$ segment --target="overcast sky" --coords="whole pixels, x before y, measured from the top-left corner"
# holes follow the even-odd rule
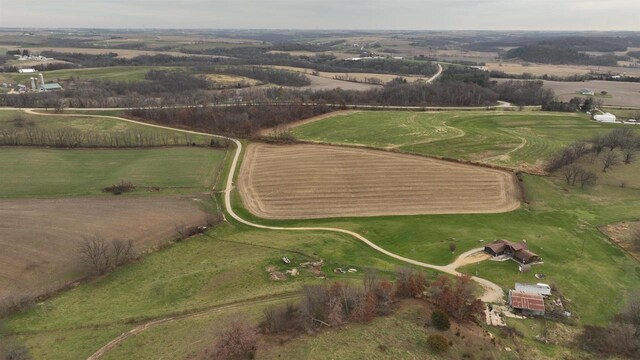
[[[360,0],[32,0],[26,1],[0,0],[0,27],[51,27],[150,28],[190,28],[313,29],[396,29],[437,30],[441,29],[486,30],[640,30],[640,0]]]

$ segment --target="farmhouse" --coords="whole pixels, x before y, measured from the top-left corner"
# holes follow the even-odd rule
[[[489,254],[495,257],[498,256],[506,256],[510,257],[521,264],[528,264],[540,261],[542,259],[537,255],[529,250],[525,242],[516,243],[506,240],[500,239],[484,247],[484,251]]]
[[[509,290],[509,304],[514,310],[518,310],[527,315],[534,315],[543,316],[545,313],[545,308],[544,299],[542,295],[515,290]]]

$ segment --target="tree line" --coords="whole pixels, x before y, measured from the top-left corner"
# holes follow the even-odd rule
[[[435,309],[426,314],[432,320],[426,325],[441,331],[449,329],[451,317],[461,323],[476,321],[485,306],[473,294],[472,279],[468,276],[458,276],[453,280],[447,276],[442,275],[432,282],[427,281],[423,273],[406,269],[397,269],[395,282],[380,278],[374,270],[366,270],[361,287],[348,282],[335,282],[329,285],[307,285],[302,288],[302,300],[296,304],[276,305],[267,307],[263,312],[262,320],[257,327],[251,326],[247,321],[237,320],[232,322],[223,330],[209,353],[216,359],[231,359],[254,358],[259,351],[258,335],[286,338],[294,338],[303,333],[314,334],[328,328],[334,328],[350,323],[368,323],[377,317],[390,315],[398,308],[398,300],[410,298],[418,298],[429,302]],[[431,351],[437,353],[446,352],[454,341],[441,334],[435,333],[427,337],[425,343]]]
[[[546,170],[551,173],[558,172],[564,179],[568,186],[573,186],[579,183],[581,187],[595,184],[598,178],[595,172],[586,169],[578,163],[580,159],[589,154],[593,155],[592,162],[597,161],[601,167],[602,172],[606,172],[612,167],[619,164],[623,164],[627,165],[635,162],[637,152],[640,151],[640,137],[635,134],[630,128],[617,128],[606,134],[602,135],[595,135],[591,139],[582,141],[577,141],[564,148],[552,155],[546,166]]]

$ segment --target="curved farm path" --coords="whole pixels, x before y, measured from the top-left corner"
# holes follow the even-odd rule
[[[434,270],[457,276],[463,274],[456,270],[460,263],[459,259],[463,259],[474,253],[478,252],[478,248],[463,254],[451,264],[443,266],[430,264],[411,259],[391,252],[377,245],[358,233],[344,229],[328,227],[284,227],[256,224],[244,219],[235,213],[231,204],[231,197],[234,186],[233,181],[237,170],[242,148],[241,142],[234,138],[188,130],[178,129],[166,126],[146,123],[114,116],[102,115],[67,114],[43,114],[28,108],[30,114],[39,115],[75,117],[98,117],[114,119],[146,126],[192,134],[197,135],[217,137],[231,141],[237,146],[234,154],[224,192],[225,209],[232,218],[241,223],[251,227],[270,230],[293,231],[325,231],[344,234],[356,238],[375,250],[381,253],[400,261],[420,267]],[[89,359],[94,360],[99,358],[110,349],[129,337],[157,325],[178,319],[179,315],[165,319],[161,319],[139,326],[115,339],[104,347],[108,348],[89,357]],[[503,302],[504,293],[501,287],[494,283],[482,278],[472,276],[473,280],[483,287],[484,293],[481,297],[482,302]]]
[[[443,70],[443,68],[441,64],[439,63],[437,63],[438,69],[437,73],[426,81],[427,83],[431,83],[435,80],[442,74]]]
[[[179,320],[206,315],[211,313],[220,312],[251,306],[273,302],[273,301],[294,299],[300,297],[298,292],[273,295],[254,299],[244,300],[208,308],[190,313],[172,316],[147,322],[136,327],[120,335],[103,346],[86,359],[89,360],[95,360],[99,359],[111,350],[129,338],[146,330],[168,323]]]

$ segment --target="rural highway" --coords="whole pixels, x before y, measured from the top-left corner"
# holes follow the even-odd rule
[[[253,223],[240,217],[233,209],[231,198],[234,187],[234,180],[242,152],[242,143],[237,139],[225,136],[175,128],[132,120],[114,116],[100,115],[68,114],[47,114],[39,113],[33,109],[27,109],[26,113],[37,115],[76,117],[98,117],[118,120],[145,126],[163,129],[196,135],[215,137],[233,142],[235,146],[235,151],[224,191],[224,204],[226,212],[236,221],[251,227],[268,230],[287,231],[324,231],[343,234],[353,237],[379,252],[402,262],[420,267],[458,276],[463,274],[457,271],[457,267],[475,262],[475,260],[464,261],[468,258],[481,251],[481,248],[473,249],[462,254],[452,263],[444,266],[430,264],[405,257],[391,252],[377,245],[363,236],[353,231],[339,228],[327,227],[289,227],[271,226]],[[504,293],[501,287],[491,281],[472,275],[473,280],[481,286],[484,290],[481,300],[488,303],[500,303],[504,301]],[[114,347],[121,341],[132,335],[145,330],[151,326],[155,326],[170,320],[168,317],[164,322],[160,319],[140,326],[127,333],[123,334],[124,338],[114,343],[117,339],[104,346],[109,348],[102,352],[98,351],[88,359],[94,360],[100,358],[105,352]],[[478,256],[477,261],[485,260]]]

